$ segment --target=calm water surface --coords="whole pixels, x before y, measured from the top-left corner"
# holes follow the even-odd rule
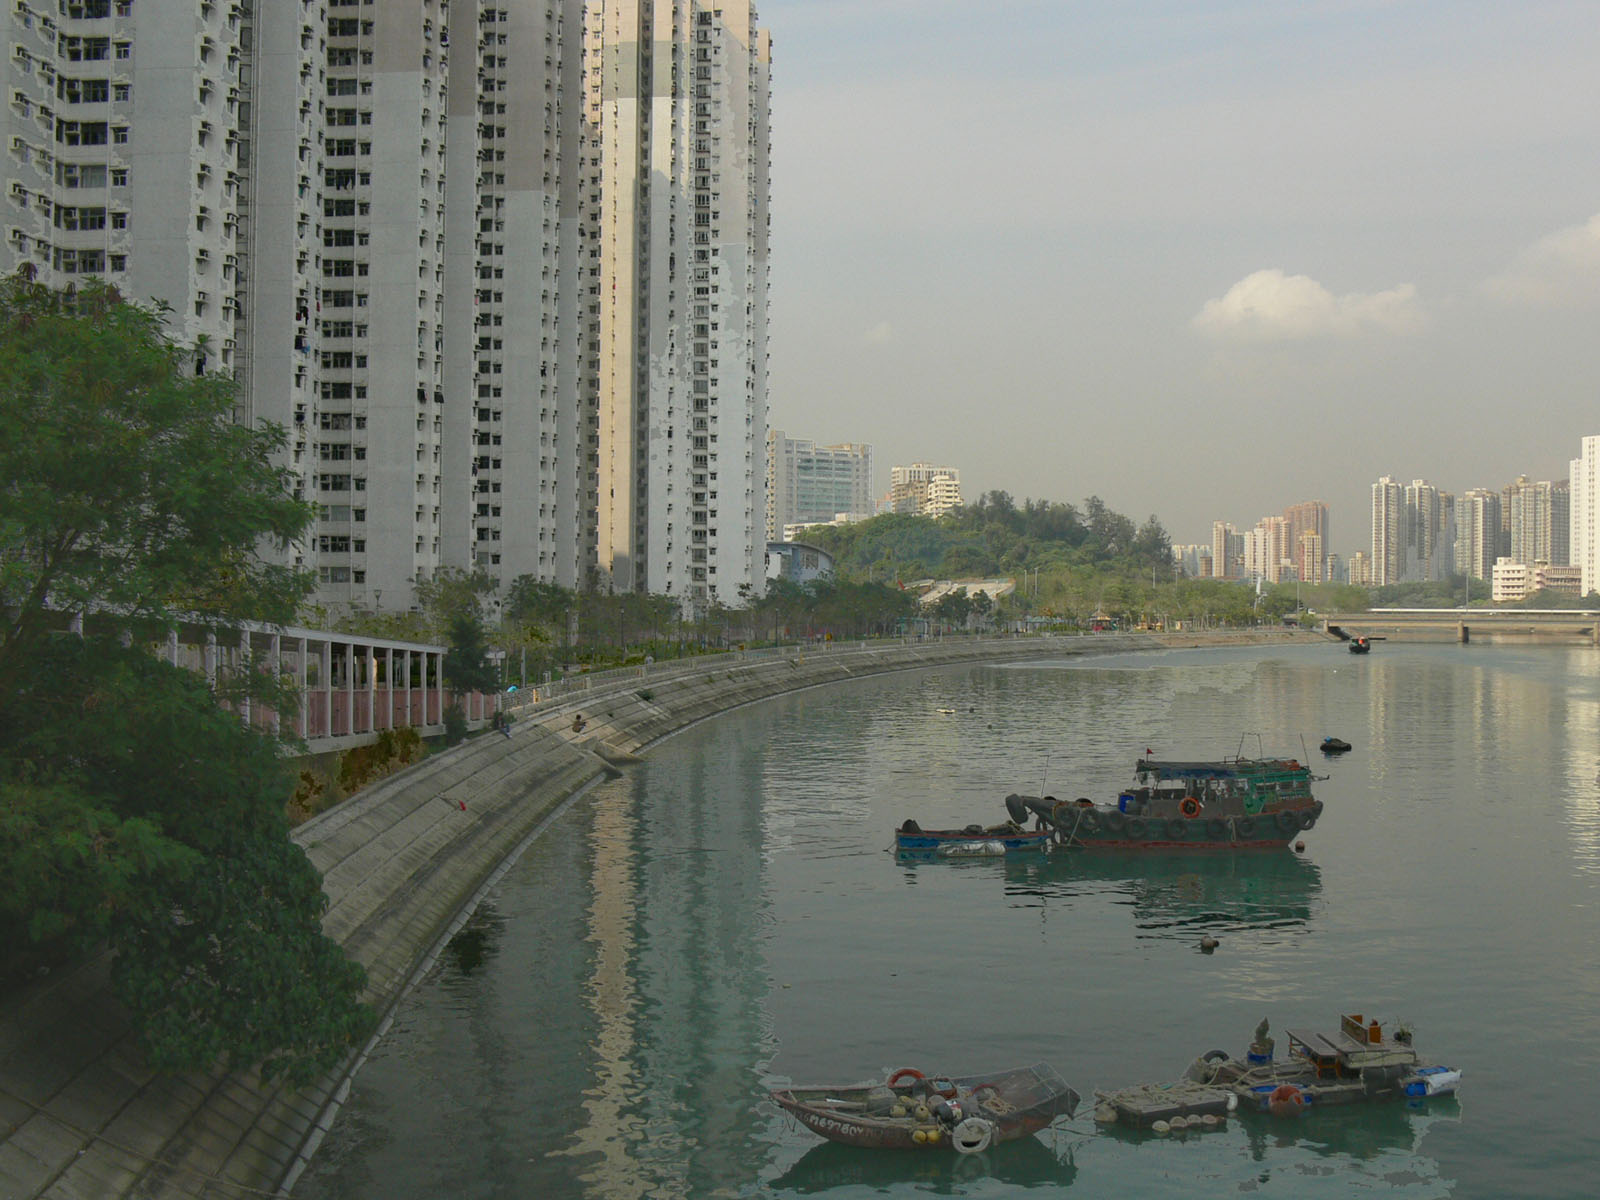
[[[935,670],[821,689],[743,709],[654,747],[645,766],[580,798],[522,860],[400,1013],[296,1194],[297,1198],[512,1197],[973,1196],[1590,1197],[1600,1152],[1600,650],[1382,644],[1365,660],[1328,646],[1131,655],[1061,664]],[[1325,1113],[1294,1123],[1239,1118],[1224,1132],[1173,1139],[1095,1131],[1088,1103],[1071,1124],[976,1156],[875,1154],[824,1144],[762,1099],[773,1085],[880,1078],[900,1066],[956,1075],[1047,1059],[1081,1092],[1176,1076],[1195,1055],[1215,1047],[1241,1053],[1255,1025],[1326,1028],[1345,1010],[1411,1023],[1423,1054],[1466,1070],[1459,1100]],[[1303,854],[1058,856],[901,865],[884,849],[905,816],[931,826],[1000,819],[1010,790],[1110,797],[1147,747],[1174,759],[1237,752],[1241,738],[1293,755],[1331,733],[1355,743],[1316,791],[1328,805]],[[1222,942],[1211,956],[1197,949],[1205,932]]]

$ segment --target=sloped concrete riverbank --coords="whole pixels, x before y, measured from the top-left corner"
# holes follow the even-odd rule
[[[722,711],[778,694],[874,674],[948,665],[1279,640],[1326,640],[1321,634],[1275,632],[1258,635],[1096,635],[1078,638],[973,639],[806,650],[754,660],[722,655],[636,677],[614,676],[584,692],[522,708],[510,738],[486,734],[386,779],[297,829],[294,836],[323,875],[330,904],[324,926],[369,972],[368,999],[385,1015],[380,1038],[393,1009],[516,856],[561,806],[654,741]],[[341,1105],[366,1050],[311,1087],[289,1092],[246,1072],[156,1076],[143,1067],[124,1014],[106,991],[107,963],[104,955],[64,969],[0,1002],[0,1196],[7,1200],[281,1195],[292,1186]]]

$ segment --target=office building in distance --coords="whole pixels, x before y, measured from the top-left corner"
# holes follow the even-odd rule
[[[788,539],[787,530],[808,525],[865,519],[873,514],[871,446],[860,444],[819,445],[811,440],[788,437],[781,429],[768,431],[767,444],[766,528],[768,543]]]

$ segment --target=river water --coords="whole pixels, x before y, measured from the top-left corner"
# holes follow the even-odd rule
[[[1600,650],[1381,643],[1364,659],[1331,645],[1188,651],[898,674],[792,695],[736,711],[653,747],[645,764],[579,798],[525,855],[401,1010],[295,1195],[299,1198],[516,1197],[973,1196],[1592,1197],[1600,1149]],[[1173,1077],[1208,1048],[1242,1053],[1254,1027],[1332,1029],[1343,1011],[1410,1023],[1423,1056],[1465,1070],[1459,1098],[1320,1113],[1295,1122],[1237,1117],[1225,1131],[1169,1139],[1096,1130],[1090,1099],[1071,1123],[979,1155],[872,1153],[823,1143],[763,1099],[774,1085],[866,1080],[903,1067],[961,1076],[1045,1059],[1082,1093]],[[885,849],[905,816],[930,827],[1001,819],[1007,791],[1112,797],[1146,748],[1173,759],[1265,750],[1301,756],[1329,733],[1355,743],[1315,789],[1327,808],[1301,853],[1079,855],[901,864]]]

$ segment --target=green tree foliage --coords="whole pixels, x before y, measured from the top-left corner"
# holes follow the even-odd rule
[[[0,702],[0,786],[4,794],[0,849],[6,883],[0,898],[0,943],[26,963],[28,949],[82,950],[104,939],[116,950],[112,983],[140,1031],[152,1067],[201,1070],[221,1055],[236,1067],[261,1062],[269,1075],[283,1070],[299,1081],[333,1065],[370,1026],[372,1014],[358,999],[365,975],[319,928],[326,902],[316,871],[288,835],[283,803],[293,787],[290,769],[270,739],[250,730],[219,704],[202,678],[109,638],[59,638],[33,645],[26,659],[26,684]]]
[[[18,273],[0,282],[0,615],[0,687],[13,686],[20,657],[59,623],[58,614],[96,607],[101,619],[133,628],[167,624],[172,613],[289,621],[306,591],[306,576],[259,556],[262,545],[280,547],[304,533],[313,510],[290,496],[288,474],[273,458],[285,446],[282,430],[233,423],[234,385],[221,375],[190,376],[192,353],[162,336],[160,311],[123,303],[107,285],[91,281],[75,297],[53,291]]]
[[[469,612],[464,610],[456,613],[450,620],[447,633],[448,651],[444,659],[443,674],[447,686],[454,692],[492,692],[497,690],[498,680],[494,666],[489,659],[485,631],[480,620]]]
[[[802,585],[781,577],[769,580],[765,593],[751,604],[746,617],[760,635],[774,641],[811,636],[853,638],[895,633],[902,621],[916,614],[916,596],[896,586],[879,582],[841,580],[835,577],[824,577]]]
[[[484,618],[485,600],[495,592],[496,584],[492,576],[481,570],[468,571],[460,568],[441,567],[426,579],[418,581],[415,587],[416,598],[424,617],[425,627],[432,638],[446,638],[459,619],[466,618],[481,623]]]
[[[70,297],[16,275],[0,284],[0,817],[0,977],[103,943],[115,950],[112,980],[156,1069],[205,1069],[219,1058],[301,1080],[337,1062],[370,1027],[373,1013],[359,1001],[364,975],[319,928],[325,902],[316,870],[289,838],[283,811],[294,783],[273,739],[242,724],[200,677],[158,660],[143,647],[178,614],[219,624],[230,618],[287,620],[306,593],[307,577],[269,562],[259,551],[303,536],[312,510],[292,499],[274,456],[283,446],[281,430],[235,426],[232,387],[225,378],[188,374],[195,355],[163,336],[160,311],[126,304],[97,282]],[[272,680],[245,674],[233,681],[236,694],[271,694]],[[68,613],[87,611],[90,637],[60,636]]]
[[[1469,595],[1471,603],[1487,603],[1492,595],[1488,581],[1453,575],[1442,581],[1418,581],[1395,584],[1372,589],[1369,594],[1369,603],[1375,607],[1413,607],[1442,608],[1459,607]]]

